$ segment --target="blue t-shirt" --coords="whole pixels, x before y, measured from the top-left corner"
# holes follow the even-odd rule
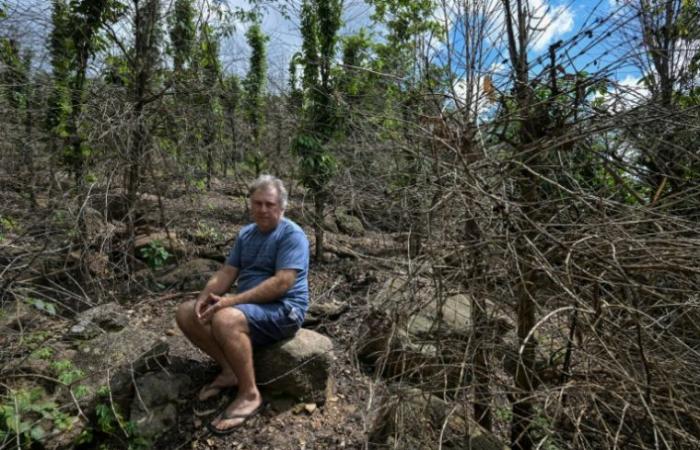
[[[290,220],[283,218],[275,229],[266,234],[261,232],[255,223],[247,225],[241,229],[226,261],[230,265],[239,269],[237,293],[241,293],[255,287],[275,274],[278,269],[294,269],[298,271],[295,283],[280,299],[287,306],[297,306],[304,314],[308,306],[308,286],[309,244],[305,234],[299,226]]]

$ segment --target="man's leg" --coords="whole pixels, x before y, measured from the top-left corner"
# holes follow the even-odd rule
[[[245,419],[241,417],[252,413],[258,409],[262,403],[262,397],[256,385],[254,372],[252,343],[249,334],[249,329],[246,317],[241,311],[235,308],[226,308],[217,312],[212,321],[212,335],[222,350],[225,357],[236,376],[238,380],[238,392],[236,397],[224,412],[225,417],[239,416],[231,419],[217,418],[212,424],[215,428],[223,431],[240,425]]]
[[[204,400],[215,395],[224,387],[233,386],[237,384],[237,379],[226,358],[221,348],[214,338],[212,334],[211,326],[202,324],[198,319],[194,310],[195,301],[191,300],[181,304],[178,308],[176,316],[176,321],[179,327],[187,338],[195,345],[215,360],[222,367],[222,372],[206,387],[200,393],[200,400]],[[208,393],[212,395],[205,395]]]

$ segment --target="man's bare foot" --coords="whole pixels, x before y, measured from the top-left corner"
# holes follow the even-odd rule
[[[239,393],[234,401],[215,419],[208,425],[209,430],[216,434],[226,434],[239,427],[249,419],[259,413],[263,407],[263,401],[259,391],[246,394]]]
[[[238,381],[235,375],[231,372],[222,371],[212,382],[202,387],[197,397],[198,401],[206,401],[220,395],[224,391],[232,387],[237,386]]]

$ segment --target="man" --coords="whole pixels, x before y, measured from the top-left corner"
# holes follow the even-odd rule
[[[234,386],[239,388],[232,403],[207,426],[214,434],[225,434],[233,431],[251,417],[259,413],[263,405],[262,397],[256,385],[253,364],[253,346],[264,345],[292,336],[301,327],[308,304],[308,281],[309,245],[303,230],[295,223],[283,217],[287,201],[287,193],[281,181],[269,175],[262,175],[251,184],[249,191],[251,213],[254,223],[242,228],[224,266],[209,280],[197,299],[181,304],[177,312],[177,323],[187,338],[215,360],[221,367],[221,373],[198,393],[198,401],[205,401],[217,398],[225,391]],[[237,279],[238,285],[236,294],[225,294]]]

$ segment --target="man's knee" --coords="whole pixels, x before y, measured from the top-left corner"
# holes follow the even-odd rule
[[[245,315],[239,310],[235,308],[224,308],[216,313],[212,319],[211,325],[212,327],[212,333],[215,339],[228,339],[234,334],[248,331],[247,321]]]
[[[184,303],[180,304],[177,310],[176,315],[176,321],[180,329],[184,331],[184,329],[191,327],[192,322],[195,318],[195,314],[194,307],[195,301],[191,300]]]

